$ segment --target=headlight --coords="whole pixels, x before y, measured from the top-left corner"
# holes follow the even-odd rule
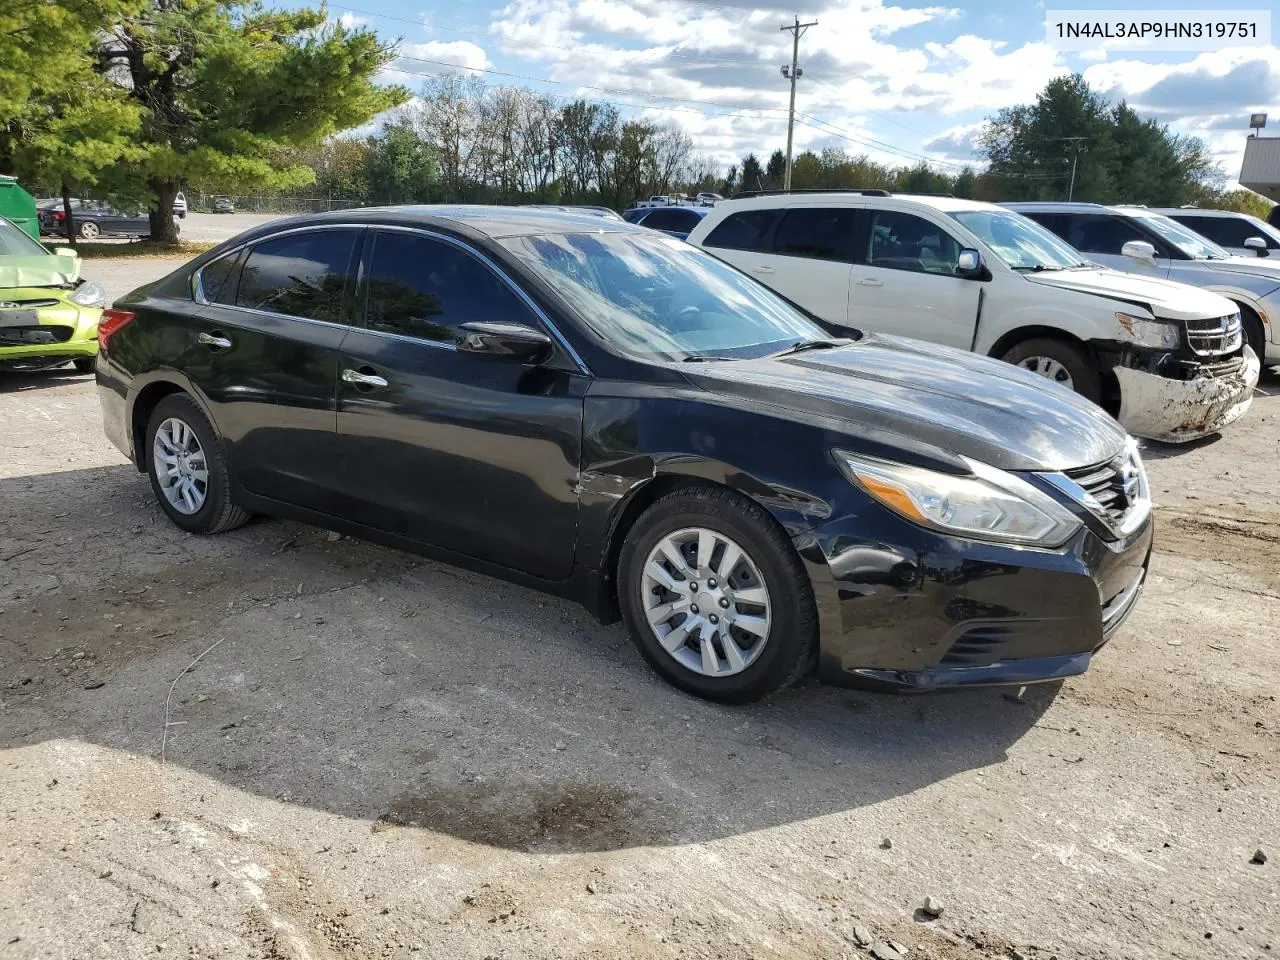
[[[79,305],[89,307],[101,307],[105,305],[106,295],[105,288],[96,281],[85,281],[70,294],[68,299]]]
[[[1014,475],[979,462],[965,459],[973,475],[957,476],[835,450],[835,459],[847,476],[879,502],[907,520],[964,537],[1051,548],[1066,542],[1083,524],[1069,510],[1036,487]]]
[[[1138,345],[1156,348],[1175,349],[1180,345],[1180,331],[1176,324],[1169,322],[1135,317],[1122,313],[1116,313],[1115,318],[1126,331],[1131,334]]]

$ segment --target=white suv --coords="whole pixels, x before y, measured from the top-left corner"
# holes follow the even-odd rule
[[[1280,364],[1280,258],[1239,257],[1172,219],[1144,207],[1054,202],[1037,203],[1013,203],[1004,205],[1037,221],[1096,262],[1131,273],[1194,285],[1220,294],[1232,300],[1240,310],[1247,340],[1264,365]]]
[[[719,202],[689,236],[688,241],[739,267],[835,328],[847,327],[910,336],[997,357],[1033,370],[1104,405],[1134,434],[1167,441],[1184,441],[1218,431],[1246,412],[1258,377],[1258,360],[1243,342],[1236,305],[1219,296],[1172,282],[1132,276],[1099,267],[1033,221],[992,204],[930,196],[897,196],[878,190],[854,192],[765,195]]]

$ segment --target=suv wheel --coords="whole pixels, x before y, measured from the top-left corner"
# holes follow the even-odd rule
[[[818,644],[816,608],[809,581],[789,539],[768,513],[751,501],[725,489],[697,488],[675,492],[656,501],[635,523],[622,546],[618,582],[620,604],[631,637],[647,661],[670,683],[696,696],[732,703],[753,701],[794,683],[815,664]]]
[[[200,407],[187,394],[170,394],[160,401],[151,415],[146,432],[148,473],[153,491],[163,510],[176,525],[189,532],[205,534],[220,533],[242,525],[250,518],[249,513],[231,502],[228,469],[220,440]]]
[[[1264,369],[1265,368],[1266,334],[1261,320],[1254,311],[1243,305],[1237,304],[1240,310],[1242,324],[1246,341],[1257,356]]]
[[[1017,344],[1002,356],[1004,361],[1027,369],[1075,391],[1095,403],[1100,403],[1102,395],[1101,379],[1093,360],[1082,350],[1070,342],[1049,338],[1037,338]]]

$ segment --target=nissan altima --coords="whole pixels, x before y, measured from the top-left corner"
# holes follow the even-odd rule
[[[879,335],[834,336],[802,311],[720,260],[656,232],[584,214],[516,208],[402,207],[338,212],[273,222],[243,234],[117,302],[99,322],[98,382],[108,437],[147,475],[160,506],[177,527],[198,535],[228,531],[258,514],[290,517],[470,567],[582,602],[605,623],[621,617],[642,655],[666,680],[696,695],[734,703],[756,699],[813,673],[826,681],[901,689],[1039,681],[1081,673],[1134,607],[1144,581],[1153,537],[1146,477],[1135,443],[1102,409],[1024,369],[932,344]]]

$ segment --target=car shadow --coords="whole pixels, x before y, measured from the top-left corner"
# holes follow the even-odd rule
[[[0,367],[0,393],[15,393],[81,382],[94,376],[92,372],[82,373],[78,371],[68,362],[67,366],[41,371],[8,371]]]
[[[220,537],[191,537],[171,526],[154,503],[146,479],[126,465],[0,480],[8,523],[0,529],[0,656],[3,749],[71,738],[176,764],[237,790],[369,822],[371,830],[439,831],[478,844],[541,853],[692,843],[865,808],[999,762],[1053,701],[1058,685],[1029,687],[1022,696],[992,688],[914,697],[852,692],[807,683],[755,706],[729,708],[689,698],[655,677],[617,626],[602,627],[577,606],[471,573],[294,523],[262,520]]]

